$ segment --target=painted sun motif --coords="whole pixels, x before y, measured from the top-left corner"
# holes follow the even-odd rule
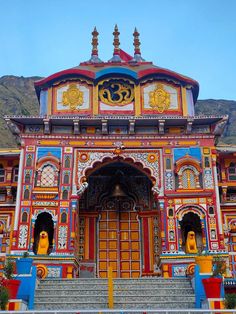
[[[153,163],[157,161],[157,156],[154,154],[150,153],[150,155],[149,153],[147,159],[149,163]]]
[[[157,110],[160,113],[162,113],[170,107],[170,95],[169,93],[165,91],[163,84],[157,83],[154,91],[149,92],[149,104],[152,108]]]
[[[88,161],[89,159],[89,154],[87,153],[81,153],[79,156],[79,161],[84,163]]]
[[[83,105],[84,100],[83,97],[83,92],[78,88],[76,84],[71,84],[67,90],[68,91],[63,92],[62,101],[63,106],[69,106],[70,109],[73,110],[77,109],[77,107]]]

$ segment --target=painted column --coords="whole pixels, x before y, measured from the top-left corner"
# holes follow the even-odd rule
[[[213,154],[212,157],[212,163],[214,178],[214,184],[216,200],[215,204],[216,208],[217,217],[218,223],[220,243],[220,249],[224,249],[225,248],[224,246],[223,229],[223,224],[221,214],[220,203],[220,199],[219,192],[217,175],[216,160],[216,154]]]

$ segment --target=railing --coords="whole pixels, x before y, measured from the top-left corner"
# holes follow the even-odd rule
[[[0,314],[61,314],[75,314],[92,313],[96,314],[111,313],[120,313],[118,314],[132,313],[143,314],[150,313],[159,314],[157,313],[164,314],[169,314],[173,313],[184,314],[196,314],[200,313],[205,314],[214,314],[221,313],[236,314],[236,309],[232,310],[225,310],[219,309],[217,310],[201,309],[151,309],[153,310],[147,309],[124,309],[126,310],[120,309],[115,309],[111,310],[105,309],[97,310],[91,309],[93,310],[81,310],[77,309],[79,310],[45,310],[25,311],[27,310],[21,311],[0,311]]]
[[[113,288],[113,280],[112,267],[108,267],[108,307],[109,309],[113,309],[114,305],[114,301]]]

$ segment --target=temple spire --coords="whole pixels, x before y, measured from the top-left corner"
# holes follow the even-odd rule
[[[119,38],[120,32],[118,31],[118,27],[116,24],[114,30],[113,34],[114,38],[113,43],[114,48],[113,57],[108,61],[113,62],[120,62],[122,61],[120,57],[120,51],[119,44],[120,46]]]
[[[141,44],[139,38],[139,34],[140,36],[139,32],[138,32],[136,27],[135,27],[133,35],[134,37],[134,43],[133,41],[134,49],[134,59],[131,61],[141,62],[145,61],[141,56],[140,46]]]
[[[92,46],[92,50],[91,57],[89,61],[89,62],[94,63],[102,63],[102,61],[98,56],[98,36],[99,34],[95,26],[94,29],[92,33],[92,43],[91,41]]]

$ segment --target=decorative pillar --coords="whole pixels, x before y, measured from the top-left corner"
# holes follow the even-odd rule
[[[226,202],[227,200],[227,186],[222,186],[222,202]]]
[[[11,186],[7,186],[6,189],[7,193],[6,198],[6,203],[7,203],[10,204],[8,203],[13,203],[13,197],[12,193]]]

